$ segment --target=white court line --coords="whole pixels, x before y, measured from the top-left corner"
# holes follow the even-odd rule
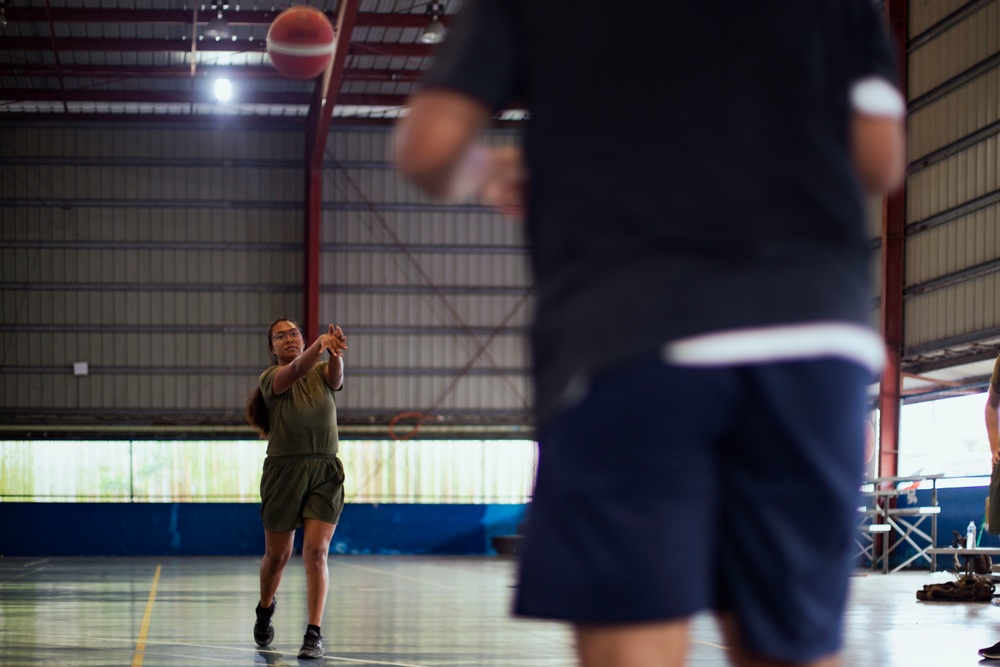
[[[325,653],[322,660],[338,661],[355,664],[384,665],[391,667],[429,667],[426,665],[420,665],[408,663],[389,662],[382,660],[374,661],[355,658],[343,658]],[[202,662],[206,660],[211,661],[231,663],[231,658],[215,658],[207,656],[156,652],[152,653],[147,652],[147,654],[159,658],[179,658],[187,660]],[[275,651],[266,651],[258,650],[254,652],[274,654],[280,658],[290,658],[294,653],[290,654],[286,654]]]
[[[404,663],[390,662],[382,660],[375,661],[352,658],[342,658],[325,654],[324,657],[325,660],[333,660],[350,663],[358,664],[381,665],[387,665],[391,667],[428,667],[428,665],[421,665],[410,663]]]
[[[57,640],[67,640],[66,645],[70,644],[69,640],[82,640],[102,642],[126,643],[134,647],[135,637],[96,637],[92,635],[66,635],[52,634],[47,632],[45,635],[46,641],[46,646],[51,645]],[[35,632],[19,632],[0,629],[0,637],[37,637],[40,635]],[[151,644],[156,642],[150,641]]]
[[[169,641],[146,640],[147,655],[161,657],[194,657],[200,660],[224,661],[229,659],[223,658],[211,658],[207,656],[187,656],[150,651],[149,646],[164,647],[170,646],[190,648],[200,648],[241,652],[266,653],[275,653],[283,656],[292,654],[282,654],[276,651],[263,651],[258,648],[226,646]],[[383,665],[390,667],[430,667],[425,664],[406,663],[341,657],[326,653],[323,659],[350,664]],[[56,640],[87,640],[91,642],[105,642],[130,644],[134,643],[134,638],[123,638],[46,634],[47,644],[51,646]],[[15,632],[0,630],[0,637],[11,636],[38,637],[37,633]],[[725,651],[729,650],[726,646],[698,640],[691,640],[691,644],[697,644]]]
[[[231,664],[232,658],[218,658],[207,656],[157,652],[153,653],[147,651],[147,655],[153,656],[157,658],[179,658],[186,661],[190,661],[186,664],[194,664],[206,661],[226,662]]]
[[[16,576],[12,576],[4,579],[0,579],[0,584],[9,581],[15,580],[36,572],[44,568],[39,568],[33,571],[29,571],[27,570]],[[28,568],[37,565],[41,565],[50,561],[52,559],[47,558],[40,560],[18,565],[17,567]],[[10,568],[13,572],[14,567]]]
[[[338,562],[336,566],[346,566],[386,576],[391,576],[400,579],[412,581],[454,591],[462,591],[463,589],[438,583],[436,582],[397,574],[348,562]],[[705,646],[719,649],[725,651],[729,649],[726,646],[698,640],[691,639],[691,643],[700,644]],[[367,664],[379,664],[396,665],[399,663],[385,663],[375,662]],[[411,666],[407,665],[406,667],[422,667],[420,666]],[[359,661],[366,663],[368,661]]]
[[[464,589],[439,583],[434,581],[407,576],[359,565],[352,563],[338,561],[334,561],[337,567],[343,566],[350,567],[384,576],[394,577],[398,579],[405,580],[428,585],[448,590],[460,592]]]
[[[223,646],[208,644],[200,644],[172,641],[146,640],[146,655],[155,656],[174,657],[175,654],[169,654],[149,651],[149,647],[170,647],[199,648],[228,651],[260,653],[272,653],[284,656],[293,655],[295,651],[288,654],[283,654],[277,651],[263,651],[256,647]],[[67,640],[87,640],[91,642],[107,642],[133,645],[134,638],[95,637],[91,636],[46,634],[46,646],[80,645]],[[355,658],[339,657],[326,652],[324,659],[353,664],[380,665],[386,665],[390,667],[430,667],[424,664],[393,662],[382,660],[370,660]],[[14,632],[0,630],[0,637],[38,637],[38,633]],[[222,660],[226,659],[199,656],[177,656],[181,657],[195,657],[199,659]],[[63,639],[64,643],[60,645],[58,641]]]
[[[411,663],[392,662],[384,660],[369,660],[358,658],[339,657],[326,652],[322,660],[331,661],[337,661],[350,664],[383,665],[391,667],[430,667],[426,665]],[[217,650],[246,651],[252,651],[256,653],[264,653],[273,654],[279,658],[289,657],[295,654],[294,650],[290,653],[282,653],[278,651],[267,651],[257,648],[252,649],[248,648],[205,645],[174,642],[147,642],[151,644],[181,646],[189,648],[209,648]],[[214,658],[198,655],[188,655],[158,652],[151,652],[147,651],[147,655],[158,657],[178,657],[192,659],[222,661],[228,662],[232,658]]]

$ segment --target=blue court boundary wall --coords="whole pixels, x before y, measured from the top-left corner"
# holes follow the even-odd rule
[[[131,503],[16,503],[0,502],[0,556],[147,556],[186,555],[260,555],[263,551],[263,533],[257,504]],[[494,536],[516,534],[524,518],[525,504],[482,505],[378,504],[347,504],[332,542],[330,552],[349,554],[396,554],[495,555],[491,541]],[[950,546],[954,529],[963,534],[970,520],[981,526],[988,486],[939,489],[938,546]],[[904,542],[897,547],[890,559],[890,568],[910,557],[915,550]],[[981,534],[980,546],[1000,547],[1000,535]],[[930,504],[930,490],[917,490],[918,505]],[[917,560],[909,567],[927,570],[927,563]],[[898,506],[907,506],[906,495],[898,497]],[[938,570],[950,567],[939,557]],[[816,517],[816,530],[822,529],[822,517]],[[302,537],[296,536],[296,552]],[[929,532],[929,523],[921,526]]]
[[[0,557],[262,555],[264,539],[258,504],[129,503],[0,503]],[[331,553],[356,554],[395,554],[486,555],[497,554],[491,543],[494,536],[516,534],[527,506],[523,504],[497,505],[347,504],[331,544]],[[296,534],[296,554],[301,552],[301,528]]]

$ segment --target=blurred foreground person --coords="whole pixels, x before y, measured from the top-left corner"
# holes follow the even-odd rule
[[[514,607],[518,615],[562,620],[573,624],[580,666],[680,667],[687,653],[689,620],[702,609],[716,611],[733,665],[836,665],[841,643],[862,467],[866,390],[883,363],[883,341],[870,327],[871,293],[864,195],[894,188],[904,177],[904,101],[895,84],[896,65],[871,0],[645,2],[610,12],[606,2],[557,3],[545,0],[469,0],[396,132],[398,166],[425,190],[452,201],[477,201],[525,216],[537,297],[532,333],[535,416],[541,455]],[[523,148],[488,148],[476,140],[497,110],[520,104],[530,112]]]

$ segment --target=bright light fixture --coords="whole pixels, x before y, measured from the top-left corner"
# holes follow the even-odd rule
[[[228,79],[220,78],[215,81],[214,88],[214,94],[217,100],[223,102],[227,101],[232,98],[233,88],[231,83]]]

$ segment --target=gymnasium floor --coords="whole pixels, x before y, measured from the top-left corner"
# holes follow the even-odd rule
[[[500,557],[334,556],[330,559],[331,592],[323,627],[328,653],[323,661],[300,661],[295,657],[304,629],[304,577],[299,558],[292,559],[279,592],[275,642],[269,650],[258,650],[251,639],[259,560],[251,557],[181,558],[0,558],[0,667],[119,667],[219,667],[341,665],[412,667],[543,667],[572,665],[568,631],[554,624],[512,619],[507,613],[515,561]],[[844,667],[952,667],[1000,662],[981,662],[975,650],[1000,640],[1000,606],[987,603],[919,603],[914,593],[927,582],[948,580],[948,575],[903,571],[892,575],[862,574],[853,578]],[[725,652],[710,616],[700,616],[694,624],[690,667],[725,665]]]

